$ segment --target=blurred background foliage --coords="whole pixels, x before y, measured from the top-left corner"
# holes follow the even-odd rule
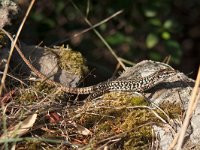
[[[158,61],[163,61],[167,56],[171,56],[170,64],[186,73],[192,73],[193,78],[198,67],[200,58],[200,0],[161,0],[111,0],[107,1],[89,0],[78,1],[78,0],[71,1],[65,0],[37,0],[20,38],[22,41],[28,44],[38,44],[42,42],[42,46],[49,46],[67,44],[73,49],[81,52],[87,60],[90,67],[95,69],[102,78],[106,78],[112,74],[116,67],[117,62],[116,60],[107,49],[101,40],[96,36],[92,30],[73,38],[74,35],[89,27],[80,14],[73,6],[72,2],[78,7],[83,14],[93,25],[98,23],[122,9],[123,13],[102,24],[96,28],[115,51],[118,56],[131,61],[135,63],[145,59],[150,59]],[[21,14],[26,10],[29,3],[27,0],[17,0],[21,8]]]

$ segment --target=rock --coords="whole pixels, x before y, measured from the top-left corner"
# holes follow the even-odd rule
[[[26,58],[28,58],[28,59],[35,68],[46,76],[53,80],[57,82],[59,82],[66,86],[68,86],[75,87],[78,82],[81,78],[87,71],[87,67],[85,65],[85,61],[82,61],[82,63],[74,61],[76,60],[65,59],[59,55],[63,53],[63,51],[68,51],[68,55],[69,59],[72,56],[81,59],[85,60],[84,59],[81,54],[72,50],[68,48],[64,48],[63,46],[54,48],[48,48],[46,47],[44,48],[36,46],[30,46],[22,45],[21,49]],[[23,73],[29,75],[34,73],[24,62],[17,52],[16,51],[13,55],[12,63],[12,67],[16,67],[16,64],[22,64],[20,71],[20,73]],[[65,60],[65,63],[63,63],[63,60]],[[86,69],[81,69],[81,68],[85,68]],[[62,62],[62,66],[60,65]],[[76,70],[75,68],[74,66],[76,66]]]
[[[0,18],[0,28],[2,28],[6,25],[9,25],[10,23],[10,21],[13,17],[14,16],[18,13],[18,7],[16,3],[12,1],[1,1],[0,4],[1,8],[0,6],[0,15],[1,13]]]
[[[168,106],[172,106],[165,110],[173,109],[179,112],[186,112],[194,84],[194,80],[187,77],[187,76],[180,72],[176,75],[169,78],[164,82],[157,85],[151,89],[145,92],[145,97],[152,103],[160,107],[164,108]],[[146,60],[137,64],[133,67],[129,67],[122,73],[118,79],[134,79],[138,77],[138,76],[143,77],[149,75],[149,74],[158,70],[163,69],[170,66],[163,63],[151,61],[150,60]],[[200,104],[198,103],[197,107],[194,113],[190,122],[190,125],[187,130],[185,141],[184,149],[196,148],[198,149],[200,141]],[[160,137],[159,143],[159,147],[163,150],[167,150],[173,139],[175,132],[172,132],[172,130],[167,130],[159,126],[153,125],[154,132]],[[182,123],[183,118],[184,114],[178,113],[178,119],[177,117],[171,120],[173,123],[171,124],[169,123],[174,131],[178,132]],[[180,105],[180,108],[176,107]]]

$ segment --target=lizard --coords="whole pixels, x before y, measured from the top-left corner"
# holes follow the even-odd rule
[[[136,79],[122,80],[118,79],[111,81],[105,81],[98,84],[87,87],[79,88],[71,88],[71,93],[78,94],[76,93],[83,94],[91,94],[89,97],[89,99],[95,98],[105,93],[114,91],[129,92],[136,92],[143,93],[148,90],[160,83],[166,80],[167,78],[172,77],[172,76],[177,74],[177,71],[172,69],[173,68],[165,68],[167,69],[162,69],[151,74],[145,77],[141,77]]]
[[[45,75],[40,72],[28,61],[19,48],[16,48],[18,52],[22,58],[25,62],[36,75],[47,83],[51,85],[57,86],[59,89],[64,91],[68,93],[75,94],[88,94],[99,95],[99,93],[102,93],[114,91],[126,91],[143,92],[153,87],[159,83],[164,81],[166,79],[176,74],[178,72],[172,69],[173,68],[162,69],[154,73],[142,78],[138,78],[134,80],[117,80],[105,81],[98,84],[87,87],[83,87],[79,88],[75,87],[76,88],[71,87],[67,87],[46,77]]]
[[[24,55],[20,49],[16,44],[15,47],[17,51],[23,60],[27,65],[36,75],[47,83],[51,85],[53,85],[64,91],[68,93],[75,94],[90,94],[94,95],[91,97],[96,97],[96,95],[102,94],[107,92],[116,91],[128,91],[139,92],[143,92],[153,87],[159,83],[164,81],[166,79],[176,74],[177,72],[178,71],[174,70],[171,68],[162,69],[145,77],[143,77],[131,80],[117,80],[105,81],[98,84],[86,87],[79,87],[81,88],[73,87],[67,87],[46,77],[46,76],[37,70]],[[9,33],[6,33],[7,35],[13,43],[13,40]]]

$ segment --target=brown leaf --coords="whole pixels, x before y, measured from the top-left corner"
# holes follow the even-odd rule
[[[36,120],[37,116],[37,114],[32,114],[34,115],[31,115],[25,119],[26,120],[20,122],[16,125],[13,127],[12,126],[12,130],[8,131],[1,136],[0,139],[1,140],[5,138],[13,138],[17,136],[21,136],[26,133],[27,133],[30,128],[32,127]]]

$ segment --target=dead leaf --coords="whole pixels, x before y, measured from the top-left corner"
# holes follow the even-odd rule
[[[1,140],[5,138],[13,138],[17,136],[21,136],[26,133],[27,133],[28,130],[32,127],[36,120],[37,116],[37,114],[32,114],[34,115],[31,115],[24,120],[18,123],[18,124],[13,127],[12,126],[12,130],[7,131],[7,133],[5,133],[0,137],[0,141]]]
[[[80,134],[84,135],[88,136],[86,135],[91,135],[93,133],[91,131],[84,127],[80,125],[77,125],[76,127],[78,131],[76,131]]]
[[[92,133],[90,130],[80,125],[76,124],[77,123],[73,121],[69,121],[69,123],[73,125],[78,131],[76,131],[80,134],[84,135],[88,136],[86,135],[91,135]]]

